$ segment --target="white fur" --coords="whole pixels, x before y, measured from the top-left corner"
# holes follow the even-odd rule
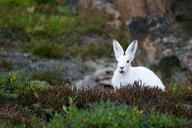
[[[134,41],[130,44],[125,52],[124,51],[120,44],[114,39],[113,42],[113,47],[115,55],[115,57],[117,61],[117,67],[113,75],[112,81],[112,85],[113,87],[118,89],[119,88],[122,86],[127,86],[128,84],[132,84],[131,85],[136,81],[143,81],[141,82],[145,85],[143,86],[156,87],[157,87],[163,90],[164,90],[165,87],[164,86],[160,79],[159,79],[157,75],[150,70],[144,67],[138,66],[140,67],[132,67],[131,64],[134,58],[136,50],[137,50],[138,41],[136,40]]]

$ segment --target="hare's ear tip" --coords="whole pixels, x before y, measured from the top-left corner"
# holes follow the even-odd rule
[[[117,40],[115,39],[111,39],[114,41],[112,42],[117,42]]]
[[[112,41],[114,45],[118,44],[118,41],[116,39],[112,39],[114,40]]]
[[[138,45],[136,44],[138,44],[138,40],[134,40],[133,43],[134,44]]]

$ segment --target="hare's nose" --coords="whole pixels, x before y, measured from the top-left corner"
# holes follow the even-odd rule
[[[123,69],[125,67],[120,67],[120,69]]]

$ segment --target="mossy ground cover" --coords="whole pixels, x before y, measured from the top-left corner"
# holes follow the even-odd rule
[[[2,46],[6,46],[6,40],[11,40],[17,43],[17,44],[23,51],[32,53],[38,56],[49,58],[61,58],[75,56],[79,56],[83,58],[91,56],[95,57],[102,56],[107,56],[112,53],[111,44],[110,40],[110,46],[108,41],[104,42],[99,42],[92,44],[88,43],[84,44],[83,41],[84,37],[91,35],[98,35],[104,37],[106,37],[111,34],[107,32],[106,33],[105,24],[112,16],[107,15],[96,9],[84,10],[80,10],[76,12],[72,11],[67,5],[59,4],[53,0],[54,1],[25,0],[27,1],[19,0],[10,0],[6,1],[4,0],[0,0],[1,13],[0,16],[0,37],[4,37],[0,40]],[[96,49],[92,48],[96,47]]]
[[[78,89],[72,85],[67,84],[56,86],[52,86],[45,82],[32,80],[23,77],[14,72],[12,73],[8,73],[0,77],[0,100],[1,126],[4,127],[66,127],[181,127],[190,126],[191,122],[192,114],[191,100],[192,90],[191,86],[172,88],[167,88],[165,92],[162,91],[157,88],[151,88],[143,87],[141,83],[137,82],[132,86],[128,86],[115,91],[111,89],[93,87],[95,88]]]

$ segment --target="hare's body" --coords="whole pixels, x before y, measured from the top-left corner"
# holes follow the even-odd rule
[[[115,54],[115,55],[117,62],[117,67],[113,75],[112,82],[112,86],[115,88],[119,88],[122,86],[131,85],[136,81],[140,81],[146,86],[153,87],[157,87],[163,90],[164,90],[164,86],[160,79],[150,70],[144,67],[133,67],[131,66],[131,62],[133,61],[137,47],[137,41],[133,41],[126,50],[124,53],[124,51],[120,44],[115,40],[113,40],[113,47]]]
[[[144,67],[138,66],[140,67],[130,67],[129,72],[125,74],[122,74],[118,72],[118,70],[115,71],[112,79],[112,84],[114,88],[120,88],[122,86],[133,85],[135,81],[142,81],[142,85],[143,84],[146,86],[154,87],[158,86],[160,89],[164,90],[164,86],[160,79],[150,70]]]

